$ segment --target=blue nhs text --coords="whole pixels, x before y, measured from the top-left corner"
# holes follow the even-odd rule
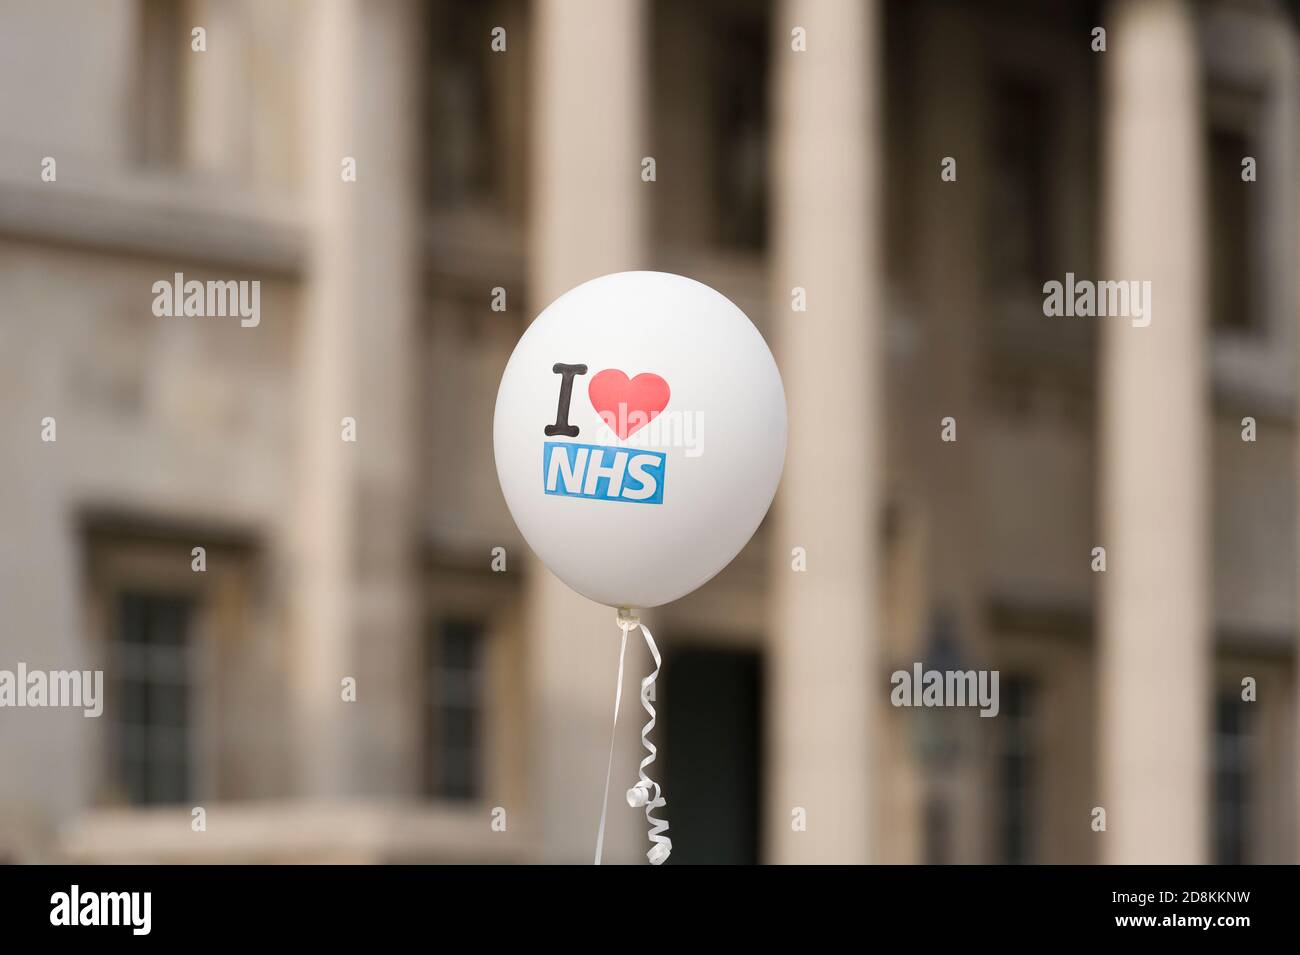
[[[545,494],[600,500],[655,504],[663,504],[666,455],[660,452],[637,449],[552,442],[544,442],[543,479]]]

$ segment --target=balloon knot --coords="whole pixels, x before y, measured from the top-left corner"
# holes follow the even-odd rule
[[[634,609],[626,608],[620,608],[617,612],[617,623],[620,628],[626,631],[638,627],[640,623],[639,617]]]

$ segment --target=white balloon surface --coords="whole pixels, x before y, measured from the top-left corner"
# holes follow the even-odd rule
[[[699,587],[727,565],[755,532],[774,496],[784,463],[787,421],[783,384],[771,353],[757,329],[734,303],[707,286],[682,276],[656,272],[622,272],[590,280],[556,299],[525,331],[508,362],[497,397],[494,426],[495,459],[503,494],[514,520],[531,548],[560,579],[587,598],[615,607],[646,608],[667,603]]]

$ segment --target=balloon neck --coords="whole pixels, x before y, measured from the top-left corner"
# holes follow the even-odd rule
[[[617,609],[617,622],[620,628],[625,629],[630,629],[640,625],[639,616],[634,608],[626,607]]]

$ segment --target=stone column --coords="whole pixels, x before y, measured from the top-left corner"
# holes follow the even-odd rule
[[[330,0],[307,10],[309,36],[305,90],[309,134],[303,158],[310,240],[304,306],[298,318],[297,505],[293,515],[292,654],[288,667],[294,693],[302,788],[309,796],[332,797],[415,791],[420,769],[419,707],[420,663],[415,559],[419,520],[415,482],[419,432],[415,404],[418,285],[416,231],[421,205],[416,162],[421,26],[415,3]],[[356,703],[341,700],[341,680],[356,679]],[[356,159],[356,182],[341,177],[344,156]],[[355,419],[355,443],[343,439],[343,418]]]
[[[641,0],[539,0],[534,7],[534,101],[528,308],[533,316],[570,287],[607,273],[649,266],[644,250],[642,202],[654,185],[640,181],[640,157],[652,154],[643,137],[647,33],[646,11]],[[531,813],[543,862],[590,862],[594,848],[606,762],[619,641],[614,610],[577,596],[533,558],[529,564],[524,625],[530,662],[530,704],[535,717],[530,768]],[[627,679],[605,845],[605,862],[641,862],[648,844],[642,815],[627,808],[622,798],[639,758],[637,680],[648,659],[642,642],[629,639]],[[671,824],[671,792],[666,816]]]
[[[880,13],[876,3],[854,0],[782,0],[774,21],[774,168],[773,269],[777,359],[785,383],[789,415],[789,440],[785,470],[776,505],[772,563],[773,621],[769,659],[768,774],[765,829],[767,861],[856,863],[871,859],[873,694],[889,690],[877,662],[879,609],[875,591],[878,571],[881,382],[880,347],[881,251],[877,231],[881,213],[876,184],[880,169],[878,115]],[[792,311],[792,288],[806,289],[807,311]],[[807,570],[792,570],[792,548],[806,552]],[[792,50],[793,29],[803,29],[807,50]],[[797,808],[807,814],[804,832],[791,826]]]
[[[1203,266],[1202,117],[1197,43],[1192,5],[1182,0],[1125,0],[1108,6],[1108,51],[1104,55],[1103,279],[1151,281],[1151,325],[1137,328],[1126,318],[1103,318],[1100,380],[1102,545],[1108,550],[1100,604],[1100,804],[1108,814],[1100,858],[1107,863],[1198,863],[1206,860],[1208,827],[1210,644],[1207,484],[1206,285]]]

